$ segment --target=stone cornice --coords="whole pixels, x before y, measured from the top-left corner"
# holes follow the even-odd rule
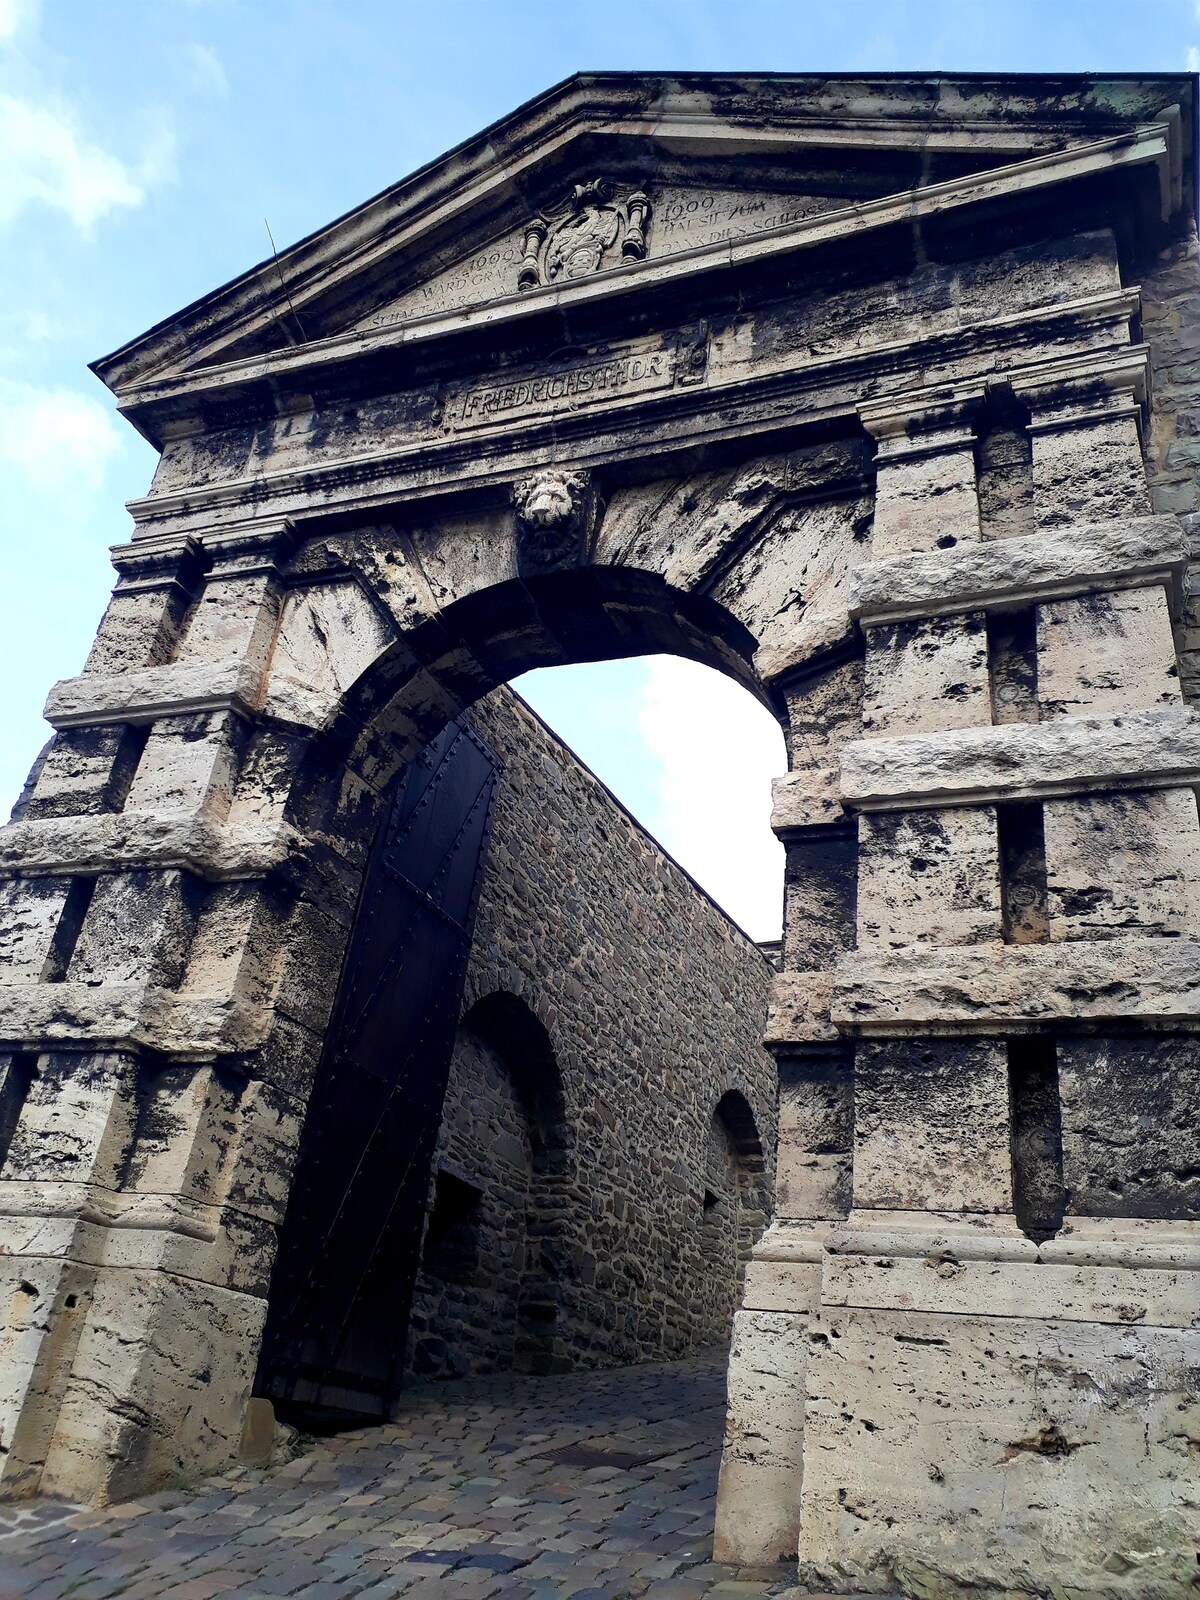
[[[1000,541],[960,544],[950,549],[908,554],[866,564],[852,572],[848,585],[849,616],[868,626],[909,618],[949,615],[972,610],[1012,607],[1082,594],[1099,587],[1107,590],[1164,585],[1176,613],[1182,601],[1183,576],[1190,552],[1177,518],[1163,515],[1084,525]]]
[[[1089,351],[1076,358],[1110,364],[1146,358],[1123,342],[1139,301],[1137,289],[1121,289],[1001,315],[923,337],[888,341],[805,363],[766,368],[748,374],[737,368],[722,382],[718,362],[711,362],[708,381],[545,417],[526,417],[468,432],[416,433],[389,447],[343,459],[303,461],[272,472],[257,470],[253,477],[151,494],[127,503],[141,530],[134,543],[166,521],[207,541],[211,529],[243,519],[250,499],[268,516],[274,504],[297,516],[324,503],[350,503],[363,512],[448,488],[506,486],[515,473],[540,463],[547,449],[560,461],[565,449],[579,465],[647,456],[648,433],[656,454],[750,433],[836,424],[857,430],[860,390],[883,376],[897,387],[905,405],[919,405],[922,394],[910,386],[929,366],[960,363],[973,374],[962,382],[974,392],[985,381],[1051,380],[1062,359],[1028,361],[1029,352],[1044,349],[1048,333],[1108,327],[1117,346],[1109,351]],[[944,405],[948,385],[929,390],[930,403]]]
[[[180,993],[146,982],[87,983],[69,982],[0,985],[0,1049],[103,1048],[121,1050],[152,1049],[187,1059],[207,1059],[216,1055],[245,1052],[261,1045],[268,1035],[273,1013],[270,1008],[230,994]]]
[[[854,741],[842,747],[840,789],[843,803],[858,810],[873,811],[969,805],[1024,798],[1048,798],[1097,789],[1137,789],[1200,784],[1200,715],[1181,705],[1109,716],[1067,716],[1040,723],[1021,723]]]
[[[171,398],[210,398],[251,385],[305,388],[315,381],[329,383],[334,368],[370,356],[411,350],[450,338],[476,338],[481,331],[522,325],[541,313],[569,316],[597,303],[609,304],[659,288],[694,296],[693,280],[736,269],[752,268],[809,249],[859,245],[866,234],[902,223],[907,227],[977,204],[1035,192],[1066,181],[1131,166],[1169,163],[1169,131],[1165,124],[1151,124],[1121,136],[1035,156],[1027,160],[805,218],[777,228],[598,273],[564,287],[548,286],[496,299],[480,306],[414,318],[393,328],[341,334],[251,358],[210,365],[117,388],[122,413],[145,424]]]
[[[175,662],[111,676],[86,675],[60,681],[51,688],[44,710],[45,719],[56,729],[117,723],[145,723],[164,715],[176,716],[229,710],[251,717],[260,698],[263,670],[238,661],[224,662]]]
[[[542,201],[543,173],[570,160],[571,144],[585,141],[590,152],[640,139],[666,158],[697,163],[768,157],[794,162],[806,152],[939,154],[949,152],[994,161],[1079,149],[1083,141],[1129,133],[1134,124],[1158,121],[1171,135],[1161,181],[1169,205],[1181,205],[1182,145],[1190,144],[1191,118],[1175,107],[1191,105],[1191,83],[1181,74],[1094,76],[1085,92],[1033,93],[1027,80],[1009,75],[896,76],[856,77],[848,99],[843,76],[782,74],[765,77],[695,74],[584,74],[558,85],[337,221],[238,278],[96,364],[96,369],[114,390],[124,388],[140,374],[213,358],[295,311],[320,327],[346,303],[389,284],[406,287],[436,263],[448,237],[483,242],[489,227],[516,225]]]

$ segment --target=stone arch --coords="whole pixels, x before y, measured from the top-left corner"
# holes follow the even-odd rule
[[[296,865],[290,884],[296,899],[291,928],[275,944],[277,991],[304,990],[311,1015],[328,1016],[361,877],[389,795],[401,771],[452,718],[507,680],[535,667],[657,653],[678,654],[720,670],[741,684],[777,715],[788,738],[783,697],[761,680],[755,662],[757,639],[731,609],[705,594],[688,593],[651,570],[592,564],[546,575],[479,584],[377,649],[353,680],[328,701],[319,724],[302,735],[266,728],[243,766],[270,772],[286,822],[299,839],[315,842],[307,867]],[[360,662],[353,614],[344,609],[329,611],[324,651],[334,659],[344,650]],[[331,882],[341,902],[340,921],[335,924],[326,913]],[[537,997],[524,997],[536,1012]]]
[[[503,1369],[546,1370],[554,1359],[560,1282],[570,1265],[556,1249],[557,1219],[569,1197],[574,1137],[568,1118],[561,1076],[550,1035],[528,1004],[515,993],[495,990],[467,1006],[458,1024],[432,1171],[421,1266],[415,1284],[409,1336],[409,1368],[418,1376],[449,1376]]]
[[[719,1337],[728,1336],[752,1249],[768,1220],[770,1202],[765,1153],[752,1107],[743,1090],[732,1086],[719,1097],[711,1112],[705,1158],[701,1245],[713,1311],[713,1332]]]

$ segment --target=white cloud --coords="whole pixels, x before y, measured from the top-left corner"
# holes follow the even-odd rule
[[[781,925],[784,851],[769,829],[771,779],[786,770],[783,736],[774,717],[740,686],[712,670],[674,657],[657,657],[649,663],[649,679],[636,716],[637,729],[660,766],[657,815],[641,819],[672,854],[755,939],[778,938]]]
[[[38,0],[0,0],[0,42],[5,42],[13,37],[23,28],[32,23],[38,7]]]
[[[212,47],[194,42],[190,42],[184,46],[183,54],[193,86],[198,89],[224,97],[228,96],[230,87],[226,73],[220,58]]]
[[[1200,72],[1200,49],[1194,46],[1188,48],[1186,59],[1186,70],[1190,72]],[[1200,4],[1197,7],[1197,13],[1200,17]]]
[[[156,130],[145,140],[141,159],[135,169],[88,140],[79,131],[69,110],[0,94],[0,224],[9,223],[29,204],[43,204],[66,213],[81,230],[89,234],[97,221],[114,209],[141,205],[147,184],[165,175],[170,166],[171,138],[165,129]]]
[[[0,467],[23,475],[33,487],[62,494],[98,488],[111,459],[123,447],[123,438],[111,413],[97,400],[68,389],[47,389],[5,380],[0,383]]]

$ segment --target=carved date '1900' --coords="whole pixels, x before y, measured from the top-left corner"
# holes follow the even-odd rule
[[[638,354],[628,354],[567,368],[554,373],[468,390],[446,408],[447,423],[452,427],[476,427],[500,419],[509,420],[517,416],[567,410],[629,393],[644,393],[673,386],[676,364],[673,351],[660,350]]]

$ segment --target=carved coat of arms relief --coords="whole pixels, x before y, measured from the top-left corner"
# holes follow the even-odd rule
[[[526,222],[518,285],[521,290],[566,282],[624,262],[639,261],[646,257],[646,234],[650,213],[650,201],[642,189],[632,189],[622,194],[610,180],[597,178],[575,186],[567,210],[551,219],[538,215]]]

